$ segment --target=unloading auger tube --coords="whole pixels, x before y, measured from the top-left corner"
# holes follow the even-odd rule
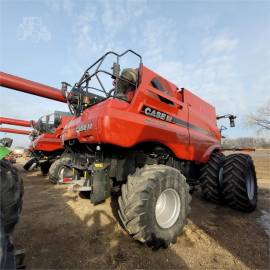
[[[34,121],[21,120],[12,118],[0,117],[0,125],[3,124],[19,126],[30,127],[32,127],[34,123]]]
[[[7,133],[19,134],[24,135],[30,135],[31,133],[31,131],[26,130],[22,130],[7,128],[0,128],[0,132]]]
[[[66,98],[65,98],[60,90],[56,88],[42,84],[16,76],[7,73],[1,72],[0,73],[0,86],[4,87],[18,91],[23,92],[42,97],[50,99],[61,102],[66,103]]]

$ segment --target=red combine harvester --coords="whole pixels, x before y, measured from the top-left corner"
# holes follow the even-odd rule
[[[61,178],[63,177],[63,172],[69,170],[63,166],[61,162],[67,159],[68,156],[66,152],[63,156],[64,146],[61,141],[61,134],[64,126],[73,117],[68,113],[56,111],[52,114],[41,117],[38,121],[29,121],[14,119],[10,118],[0,117],[0,124],[16,125],[18,126],[33,127],[33,131],[23,130],[19,130],[7,128],[0,128],[0,131],[4,132],[21,134],[26,135],[30,135],[31,141],[29,149],[31,153],[32,158],[24,165],[24,170],[30,170],[31,168],[35,168],[40,167],[41,171],[43,175],[47,175],[50,170],[49,179],[55,183]],[[53,163],[52,169],[49,169]],[[57,159],[62,156],[61,160]]]
[[[257,200],[257,182],[253,163],[250,156],[242,154],[235,154],[225,157],[221,151],[221,135],[217,125],[215,108],[186,89],[180,89],[175,85],[143,65],[141,56],[130,50],[120,55],[109,51],[86,70],[81,78],[66,95],[71,112],[77,117],[65,126],[62,137],[66,148],[73,153],[73,161],[68,164],[73,170],[77,190],[90,190],[90,201],[95,204],[101,202],[110,196],[112,187],[121,186],[121,194],[119,198],[119,215],[128,233],[136,239],[155,247],[167,246],[176,240],[177,235],[181,232],[186,222],[190,207],[189,186],[200,185],[204,198],[217,202],[225,202],[232,207],[244,211],[251,211],[255,209]],[[127,55],[139,58],[137,66],[127,67],[121,70],[120,62],[128,63]],[[115,61],[107,71],[105,62],[113,57]],[[234,126],[234,117],[229,117],[232,126]],[[81,189],[77,186],[81,183]]]
[[[184,228],[190,208],[191,197],[189,193],[190,186],[200,185],[203,197],[214,202],[225,203],[234,208],[249,212],[256,208],[257,198],[257,182],[253,162],[250,156],[242,154],[234,154],[225,157],[221,151],[221,135],[217,125],[217,119],[215,108],[188,90],[175,85],[143,65],[141,56],[133,51],[129,50],[120,55],[114,52],[108,52],[87,69],[79,81],[67,92],[68,84],[62,83],[62,90],[65,94],[67,103],[74,118],[64,128],[62,136],[66,148],[72,156],[72,160],[64,164],[73,170],[74,191],[88,191],[90,201],[95,204],[102,202],[117,188],[122,191],[119,197],[119,215],[126,230],[133,238],[155,248],[166,247],[171,243],[175,243],[178,235]],[[135,57],[139,60],[137,66],[130,65],[123,69],[119,64],[131,62]],[[106,63],[113,58],[114,60],[106,70]],[[234,126],[234,118],[230,117],[231,125]],[[51,91],[48,96],[53,97]]]
[[[21,132],[31,136],[31,144],[29,148],[31,152],[32,158],[24,165],[24,169],[27,170],[34,167],[39,167],[44,175],[49,174],[49,178],[52,182],[57,183],[59,179],[64,176],[70,176],[69,169],[65,167],[62,163],[69,160],[68,153],[64,152],[64,146],[61,141],[61,135],[63,128],[73,117],[69,113],[58,111],[56,111],[52,114],[41,117],[38,121],[27,121],[1,117],[0,119],[0,123],[24,126],[35,128],[31,133],[27,132]],[[38,95],[44,97],[48,94],[48,98],[50,98],[58,101],[65,100],[59,90],[27,80],[1,72],[0,74],[1,82],[1,86],[13,89]]]
[[[56,111],[52,114],[41,117],[38,121],[33,124],[34,131],[35,136],[32,141],[30,148],[32,154],[32,158],[23,166],[26,170],[30,169],[35,164],[39,165],[43,174],[47,175],[49,171],[49,178],[52,182],[56,183],[62,177],[65,170],[66,174],[69,170],[63,166],[61,162],[69,160],[68,152],[64,152],[64,146],[61,140],[62,131],[64,127],[72,118],[71,114],[64,112]]]

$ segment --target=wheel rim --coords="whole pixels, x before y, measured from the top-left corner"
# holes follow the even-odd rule
[[[64,177],[64,172],[65,168],[63,166],[59,171],[59,179],[63,179]]]
[[[156,220],[158,224],[160,227],[165,229],[169,228],[173,226],[177,220],[179,216],[181,208],[181,203],[179,194],[173,189],[172,188],[168,188],[161,193],[157,200],[155,208],[155,214]]]
[[[248,198],[250,201],[253,200],[254,196],[255,186],[254,181],[254,177],[253,173],[249,167],[246,177],[246,186]]]
[[[28,170],[30,171],[34,169],[37,165],[37,163],[35,161],[30,167]]]

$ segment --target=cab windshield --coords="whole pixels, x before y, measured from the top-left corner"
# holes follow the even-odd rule
[[[37,134],[48,133],[54,133],[56,128],[58,127],[61,122],[61,116],[65,115],[69,115],[71,114],[67,112],[55,111],[54,113],[43,116],[39,118],[37,122],[33,125],[34,129],[39,133]]]

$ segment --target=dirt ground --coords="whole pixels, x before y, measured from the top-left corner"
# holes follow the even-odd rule
[[[78,198],[62,185],[53,185],[37,171],[27,173],[22,170],[21,161],[16,164],[24,180],[25,190],[23,212],[19,223],[16,228],[14,239],[15,245],[26,250],[26,265],[28,269],[38,268],[49,269],[87,269],[178,269],[269,269],[270,203],[270,151],[257,151],[251,155],[254,157],[257,172],[259,188],[259,196],[258,209],[250,214],[241,213],[224,206],[220,206],[206,202],[200,198],[199,192],[193,193],[192,211],[188,224],[182,234],[178,238],[177,243],[166,249],[154,251],[131,239],[116,220],[116,198],[109,199],[103,204],[93,207],[87,199]]]

